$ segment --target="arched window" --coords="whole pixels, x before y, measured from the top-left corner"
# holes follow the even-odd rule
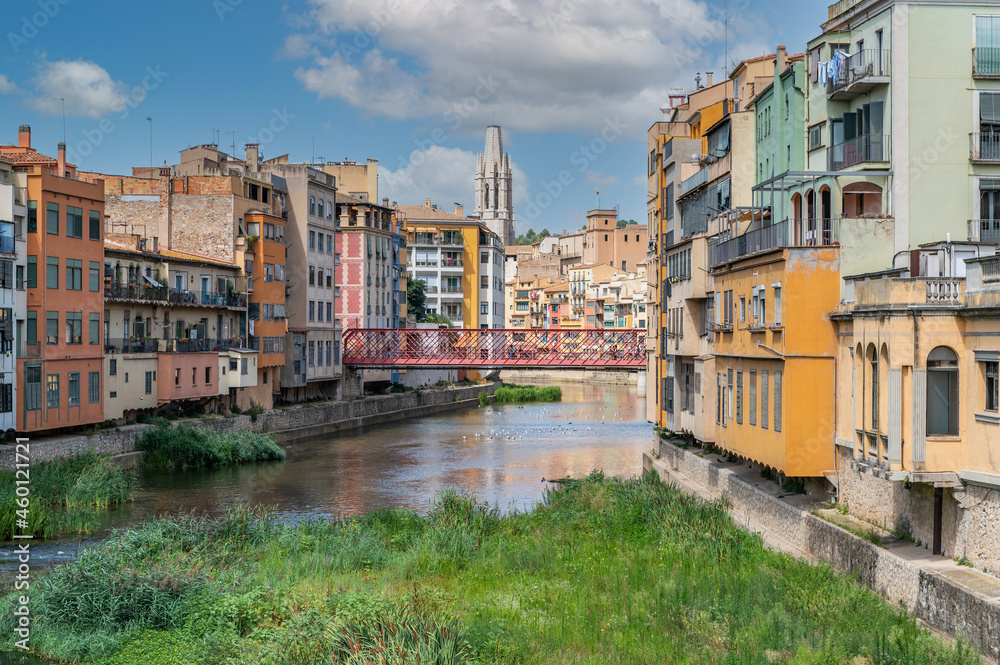
[[[317,209],[318,209],[318,213],[317,213],[320,218],[324,217],[324,201],[323,199],[319,199]]]
[[[499,209],[498,197],[499,195],[499,187],[495,187],[494,190],[494,209]]]
[[[927,435],[958,435],[958,405],[959,401],[958,366],[957,356],[950,348],[941,346],[932,350],[927,359],[927,394],[926,399]]]
[[[871,418],[871,430],[875,432],[879,432],[879,358],[875,345],[870,345],[866,355],[866,359],[870,366],[871,392],[870,398]]]
[[[484,202],[484,208],[489,208],[490,196],[490,187],[489,183],[485,183]]]

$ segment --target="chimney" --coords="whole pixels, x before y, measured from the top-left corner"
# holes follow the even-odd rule
[[[18,147],[23,148],[31,148],[31,130],[30,125],[20,125],[18,132]]]
[[[259,172],[259,143],[247,143],[245,146],[245,156],[246,168],[248,172]]]
[[[464,206],[460,205],[456,205],[455,212],[453,213],[457,216],[463,216],[464,218]]]
[[[780,73],[784,71],[786,63],[787,54],[785,45],[778,45],[776,52],[776,60],[777,72]]]
[[[383,197],[382,202],[383,206],[385,207],[389,207],[389,201],[388,197]]]
[[[431,208],[431,200],[428,198],[427,200],[426,198],[424,204],[426,208]]]
[[[706,72],[706,87],[711,87],[713,84],[713,76],[714,72],[710,71]]]
[[[64,178],[66,174],[66,144],[61,141],[58,145],[57,172],[57,175]]]

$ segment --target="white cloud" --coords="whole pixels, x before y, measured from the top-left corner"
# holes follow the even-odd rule
[[[618,176],[611,174],[606,174],[602,171],[588,170],[586,172],[586,182],[592,184],[606,186],[611,186],[619,184],[620,180]]]
[[[114,81],[106,70],[95,63],[82,60],[47,62],[33,81],[35,93],[29,100],[31,106],[42,113],[57,115],[62,113],[62,103],[59,98],[64,98],[66,112],[71,115],[96,118],[122,110],[127,102],[127,88],[122,82]]]
[[[296,77],[320,98],[340,99],[363,113],[399,119],[443,115],[457,102],[468,101],[470,122],[479,127],[495,118],[502,125],[533,131],[572,129],[599,130],[606,118],[622,117],[632,133],[643,133],[671,88],[692,81],[694,71],[713,68],[722,73],[721,58],[712,54],[723,41],[722,15],[703,0],[494,0],[391,0],[381,7],[367,0],[313,0],[308,24],[316,27],[303,40],[324,53],[302,55],[310,61],[297,69]],[[738,42],[740,29],[750,21],[730,20],[730,44]],[[315,46],[325,37],[325,46]]]
[[[383,166],[379,167],[379,198],[384,196],[403,205],[421,205],[428,197],[443,210],[453,212],[455,202],[463,204],[467,214],[474,211],[474,176],[476,165],[476,156],[474,152],[434,145],[424,150],[416,149],[405,159],[401,156],[401,163],[395,172]],[[527,198],[528,192],[526,176],[516,163],[512,163],[515,205]]]
[[[11,81],[4,75],[0,73],[0,94],[6,94],[12,92],[16,89],[16,85]]]

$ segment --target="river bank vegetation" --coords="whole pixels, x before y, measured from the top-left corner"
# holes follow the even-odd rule
[[[232,430],[218,433],[206,428],[187,425],[172,427],[166,423],[148,431],[136,438],[136,450],[144,452],[143,463],[145,467],[161,469],[217,467],[263,461],[280,461],[285,459],[285,452],[269,435],[256,432]]]
[[[32,648],[49,657],[103,663],[353,664],[504,663],[668,663],[825,664],[886,663],[968,665],[980,662],[969,647],[940,641],[850,577],[764,549],[759,536],[738,530],[722,507],[687,496],[655,479],[610,480],[593,473],[587,480],[562,484],[531,512],[505,515],[469,497],[445,492],[427,516],[389,509],[342,521],[284,524],[262,509],[235,508],[217,519],[187,516],[154,520],[121,532],[31,582]],[[0,600],[0,648],[11,648],[14,633],[13,596]]]
[[[522,386],[511,384],[506,384],[496,389],[494,396],[496,403],[535,402],[549,402],[562,401],[562,389],[554,386]]]
[[[131,500],[132,473],[112,461],[109,456],[95,453],[88,453],[79,457],[33,463],[28,471],[30,487],[28,518],[28,526],[17,531],[45,538],[58,534],[82,535],[92,532],[98,520],[99,510]],[[0,471],[0,537],[0,541],[11,539],[15,529],[17,505],[15,474]]]

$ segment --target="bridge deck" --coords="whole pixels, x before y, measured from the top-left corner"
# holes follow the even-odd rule
[[[521,330],[499,329],[410,329],[400,330],[378,329],[351,329],[344,332],[344,365],[362,368],[500,368],[505,367],[562,369],[645,369],[646,363],[645,330]]]

